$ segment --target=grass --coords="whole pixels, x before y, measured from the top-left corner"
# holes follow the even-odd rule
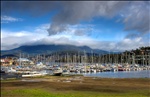
[[[35,89],[16,89],[12,91],[5,91],[1,93],[1,97],[11,97],[9,96],[16,97],[149,97],[149,95],[144,92],[149,92],[147,91],[134,91],[134,92],[132,91],[128,93],[107,93],[95,92],[83,91],[85,92],[81,91],[80,92],[78,91],[59,92],[54,92],[56,93],[45,91],[47,90]]]
[[[1,84],[1,97],[150,97],[150,79],[146,78],[136,79],[123,79],[103,78],[99,78],[79,77],[58,77],[48,76],[44,78],[31,78],[35,80],[43,79],[40,82],[25,82],[17,80],[15,82],[14,80],[10,81],[2,81]],[[67,80],[71,80],[71,82],[63,82]],[[28,80],[32,80],[30,79],[25,79]],[[44,79],[46,80],[43,81],[43,80]]]

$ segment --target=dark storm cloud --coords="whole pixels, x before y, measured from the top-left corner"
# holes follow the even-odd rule
[[[58,11],[56,12],[58,13],[53,16],[51,24],[48,30],[49,35],[52,35],[60,33],[66,30],[69,25],[73,25],[78,24],[83,21],[90,21],[94,18],[97,17],[101,17],[112,18],[119,15],[122,15],[122,20],[125,26],[124,29],[126,31],[136,31],[142,33],[140,34],[148,33],[150,30],[150,14],[149,1],[102,1],[55,1],[6,1],[2,1],[1,7],[2,13],[2,14],[6,14],[13,11],[16,11],[24,13],[24,12],[28,12],[31,14],[36,16],[41,15],[52,12],[53,10]]]
[[[53,30],[58,27],[62,27],[62,25],[66,25],[63,27],[67,27],[67,25],[73,25],[79,23],[83,21],[88,21],[92,20],[95,17],[102,17],[111,18],[115,16],[123,14],[124,15],[123,19],[125,26],[124,30],[127,31],[135,31],[140,32],[141,35],[149,32],[150,30],[150,12],[149,3],[147,2],[135,2],[121,1],[123,2],[117,1],[108,1],[110,2],[102,1],[81,1],[75,2],[77,1],[72,2],[68,2],[62,2],[62,9],[53,19],[53,21],[48,31],[50,35],[59,33],[62,31],[55,33],[53,33]],[[137,33],[136,37],[138,35]]]
[[[26,13],[26,12],[31,14],[32,15],[41,15],[48,12],[52,12],[51,11],[56,9],[59,5],[60,4],[56,1],[51,1],[53,2],[49,1],[2,1],[1,4],[1,10],[2,14],[9,14],[11,12],[15,12]]]
[[[125,29],[126,31],[130,31],[134,30],[139,32],[143,32],[140,34],[144,34],[150,32],[150,6],[149,8],[150,3],[148,2],[142,2],[139,1],[132,3],[132,5],[130,5],[128,14],[125,18],[124,21],[125,25]]]
[[[72,1],[68,1],[66,2],[62,2],[63,8],[62,6],[62,10],[53,18],[53,21],[49,29],[49,31],[48,29],[50,35],[53,34],[53,30],[55,30],[56,26],[66,25],[65,28],[69,23],[69,25],[73,25],[79,23],[83,21],[89,21],[93,19],[94,17],[98,17],[102,16],[110,18],[114,16],[114,15],[118,13],[119,10],[119,13],[124,6],[128,3],[126,2],[119,2],[117,1],[113,2],[113,1],[108,2],[104,1],[77,1],[79,2],[75,1],[74,2]]]

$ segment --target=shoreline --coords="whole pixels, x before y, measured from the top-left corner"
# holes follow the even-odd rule
[[[50,78],[54,79],[59,78],[57,79],[66,78],[71,78],[80,77],[85,78],[98,79],[150,79],[150,78],[146,77],[136,78],[122,78],[110,77],[106,77],[92,76],[85,76],[81,74],[76,74],[78,75],[75,74],[73,75],[65,75],[61,76],[47,75],[43,76],[31,77],[24,77],[20,78],[16,79],[18,78],[13,78],[1,79],[1,82],[14,80],[18,81],[24,79],[50,79]]]

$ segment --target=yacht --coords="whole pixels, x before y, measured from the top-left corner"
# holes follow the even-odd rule
[[[62,75],[63,70],[61,69],[63,68],[57,67],[55,69],[54,67],[53,74],[54,75],[58,76]]]
[[[64,75],[69,75],[69,70],[64,69],[62,73]]]
[[[26,72],[22,74],[22,77],[33,77],[42,76],[44,75],[38,72],[34,71],[35,72]]]

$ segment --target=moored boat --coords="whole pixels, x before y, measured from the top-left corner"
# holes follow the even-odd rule
[[[37,72],[25,72],[27,73],[23,73],[22,76],[23,77],[32,77],[43,76],[41,73]]]
[[[53,70],[53,75],[58,76],[62,75],[63,70],[61,69],[63,68],[57,67]]]

